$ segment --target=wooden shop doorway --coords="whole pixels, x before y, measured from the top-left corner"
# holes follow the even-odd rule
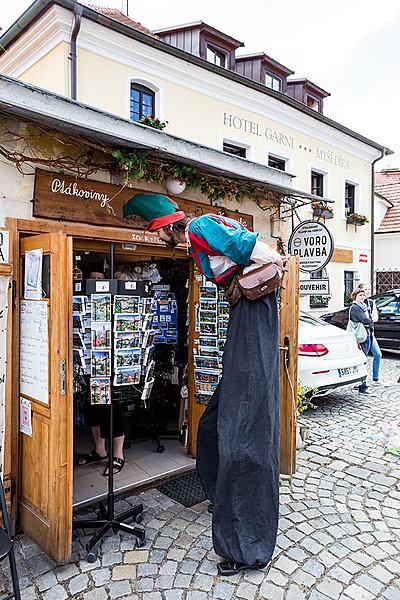
[[[8,373],[13,383],[12,404],[19,407],[20,396],[31,402],[32,420],[32,437],[20,432],[15,409],[11,427],[18,440],[18,450],[13,457],[11,471],[16,482],[16,492],[12,500],[18,527],[27,533],[58,563],[68,562],[71,552],[73,501],[73,460],[72,315],[72,276],[74,247],[83,251],[105,248],[112,243],[120,246],[121,253],[130,253],[126,245],[134,243],[137,256],[171,259],[171,252],[139,232],[134,240],[132,230],[92,226],[65,222],[61,223],[43,219],[27,220],[7,219],[6,227],[12,234],[13,259],[15,283],[15,298],[13,314],[13,361],[8,366]],[[47,285],[46,298],[40,301],[45,304],[43,323],[47,321],[47,392],[38,397],[27,392],[26,382],[20,390],[19,358],[20,354],[20,322],[21,310],[29,317],[23,302],[24,270],[23,262],[26,250],[41,249],[43,253],[43,285]],[[292,474],[295,469],[295,418],[293,384],[297,379],[297,335],[298,269],[294,260],[287,273],[281,302],[281,473]],[[196,403],[194,397],[194,377],[193,348],[197,335],[195,328],[195,313],[201,280],[188,258],[185,250],[178,249],[174,255],[177,260],[187,261],[189,274],[188,331],[188,429],[187,452],[194,457],[197,439],[197,427],[205,406]]]

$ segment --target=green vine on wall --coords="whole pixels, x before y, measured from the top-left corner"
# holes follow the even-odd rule
[[[148,157],[148,152],[142,150],[138,150],[127,154],[120,151],[115,151],[111,153],[115,159],[119,168],[127,181],[132,180],[142,179],[148,182],[153,182],[162,183],[169,177],[185,182],[188,189],[198,189],[211,201],[219,201],[232,198],[239,202],[245,197],[256,197],[258,191],[256,187],[252,185],[231,180],[218,176],[207,175],[199,172],[197,168],[183,164],[175,163],[154,164]]]

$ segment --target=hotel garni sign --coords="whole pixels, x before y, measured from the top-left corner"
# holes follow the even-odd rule
[[[223,125],[232,129],[246,133],[250,136],[254,136],[263,138],[280,146],[303,152],[306,151],[313,153],[313,156],[319,160],[345,170],[350,170],[350,165],[348,160],[341,155],[330,150],[319,147],[314,147],[311,143],[306,146],[297,142],[294,136],[290,135],[283,130],[263,125],[257,121],[251,120],[234,114],[223,112]]]

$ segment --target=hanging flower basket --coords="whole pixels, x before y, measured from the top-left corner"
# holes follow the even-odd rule
[[[347,216],[347,224],[353,224],[357,226],[361,226],[366,224],[367,222],[368,224],[368,220],[366,216],[358,213],[352,213]]]
[[[316,217],[321,217],[325,219],[329,219],[333,218],[333,210],[326,204],[322,202],[312,202],[311,206],[313,210],[313,216]]]

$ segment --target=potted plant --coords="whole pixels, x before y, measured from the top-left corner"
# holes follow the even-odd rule
[[[168,122],[169,121],[163,122],[161,122],[159,118],[157,118],[153,115],[149,115],[151,116],[143,116],[139,121],[139,123],[159,130],[163,130],[166,126]]]
[[[359,226],[365,225],[368,221],[367,217],[364,215],[357,213],[351,213],[347,215],[347,223],[349,224],[353,224]]]
[[[311,206],[313,210],[313,216],[316,217],[322,217],[325,219],[329,219],[333,218],[333,212],[332,208],[325,203],[321,201],[317,201],[319,202],[312,202]]]

